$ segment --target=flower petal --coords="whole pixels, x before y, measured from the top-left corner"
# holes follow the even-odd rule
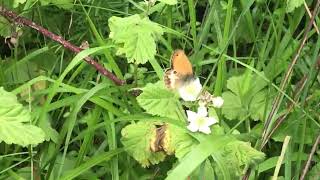
[[[218,122],[214,117],[207,117],[206,120],[206,125],[209,126],[210,126]]]
[[[197,111],[198,116],[205,117],[208,115],[207,108],[203,106],[199,106],[198,109],[198,113]]]
[[[199,126],[199,131],[205,133],[206,134],[210,134],[211,133],[211,129],[207,126],[201,126],[200,128]]]
[[[213,98],[212,99],[212,103],[215,108],[221,108],[224,102],[225,101],[221,98],[223,97],[218,96]]]
[[[193,81],[193,83],[196,87],[197,89],[201,88],[200,91],[202,88],[202,84],[201,86],[200,80],[201,79],[197,78]]]
[[[196,99],[196,95],[195,97],[194,93],[191,93],[187,92],[186,88],[187,87],[183,86],[179,88],[178,91],[181,98],[185,101],[195,101]]]
[[[187,113],[188,121],[191,122],[195,121],[196,120],[198,116],[197,113],[193,112],[194,111],[187,110],[186,113]]]
[[[187,83],[178,89],[179,94],[182,99],[186,101],[196,101],[199,94],[200,94],[202,88],[202,84],[201,86],[199,78],[196,79],[191,81]]]
[[[187,130],[188,128],[191,132],[195,132],[199,130],[199,126],[198,128],[197,123],[191,123],[187,126]]]

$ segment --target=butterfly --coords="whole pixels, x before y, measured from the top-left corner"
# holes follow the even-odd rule
[[[171,68],[166,70],[165,72],[164,79],[165,84],[168,89],[177,89],[181,87],[191,81],[195,79],[194,75],[191,62],[189,60],[184,51],[180,49],[174,51],[171,57]]]

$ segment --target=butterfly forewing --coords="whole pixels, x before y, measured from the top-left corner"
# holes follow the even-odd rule
[[[192,65],[189,60],[188,58],[185,54],[183,50],[175,50],[171,57],[171,69],[166,70],[164,78],[164,81],[167,88],[172,89],[176,89],[180,87],[189,80],[193,78],[193,74]]]
[[[183,50],[175,50],[171,58],[172,67],[178,74],[185,75],[193,75],[193,72],[192,65]]]

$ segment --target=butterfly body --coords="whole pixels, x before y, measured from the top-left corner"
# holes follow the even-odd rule
[[[190,81],[194,80],[193,68],[192,70],[192,65],[183,50],[175,50],[171,57],[171,69],[166,70],[164,78],[164,81],[167,88],[172,89],[177,89]]]

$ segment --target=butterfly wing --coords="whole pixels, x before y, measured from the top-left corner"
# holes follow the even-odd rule
[[[164,77],[164,82],[167,88],[170,89],[176,89],[180,86],[181,82],[180,84],[180,78],[176,71],[172,69],[167,69],[169,70],[166,70]]]
[[[166,70],[164,77],[164,81],[167,88],[172,89],[176,89],[182,86],[188,80],[193,78],[193,72],[192,65],[189,60],[187,56],[185,54],[183,50],[175,50],[171,57],[171,69]]]
[[[183,50],[175,50],[171,58],[172,68],[173,69],[179,74],[181,74],[183,76],[193,75],[193,72],[192,65]]]

